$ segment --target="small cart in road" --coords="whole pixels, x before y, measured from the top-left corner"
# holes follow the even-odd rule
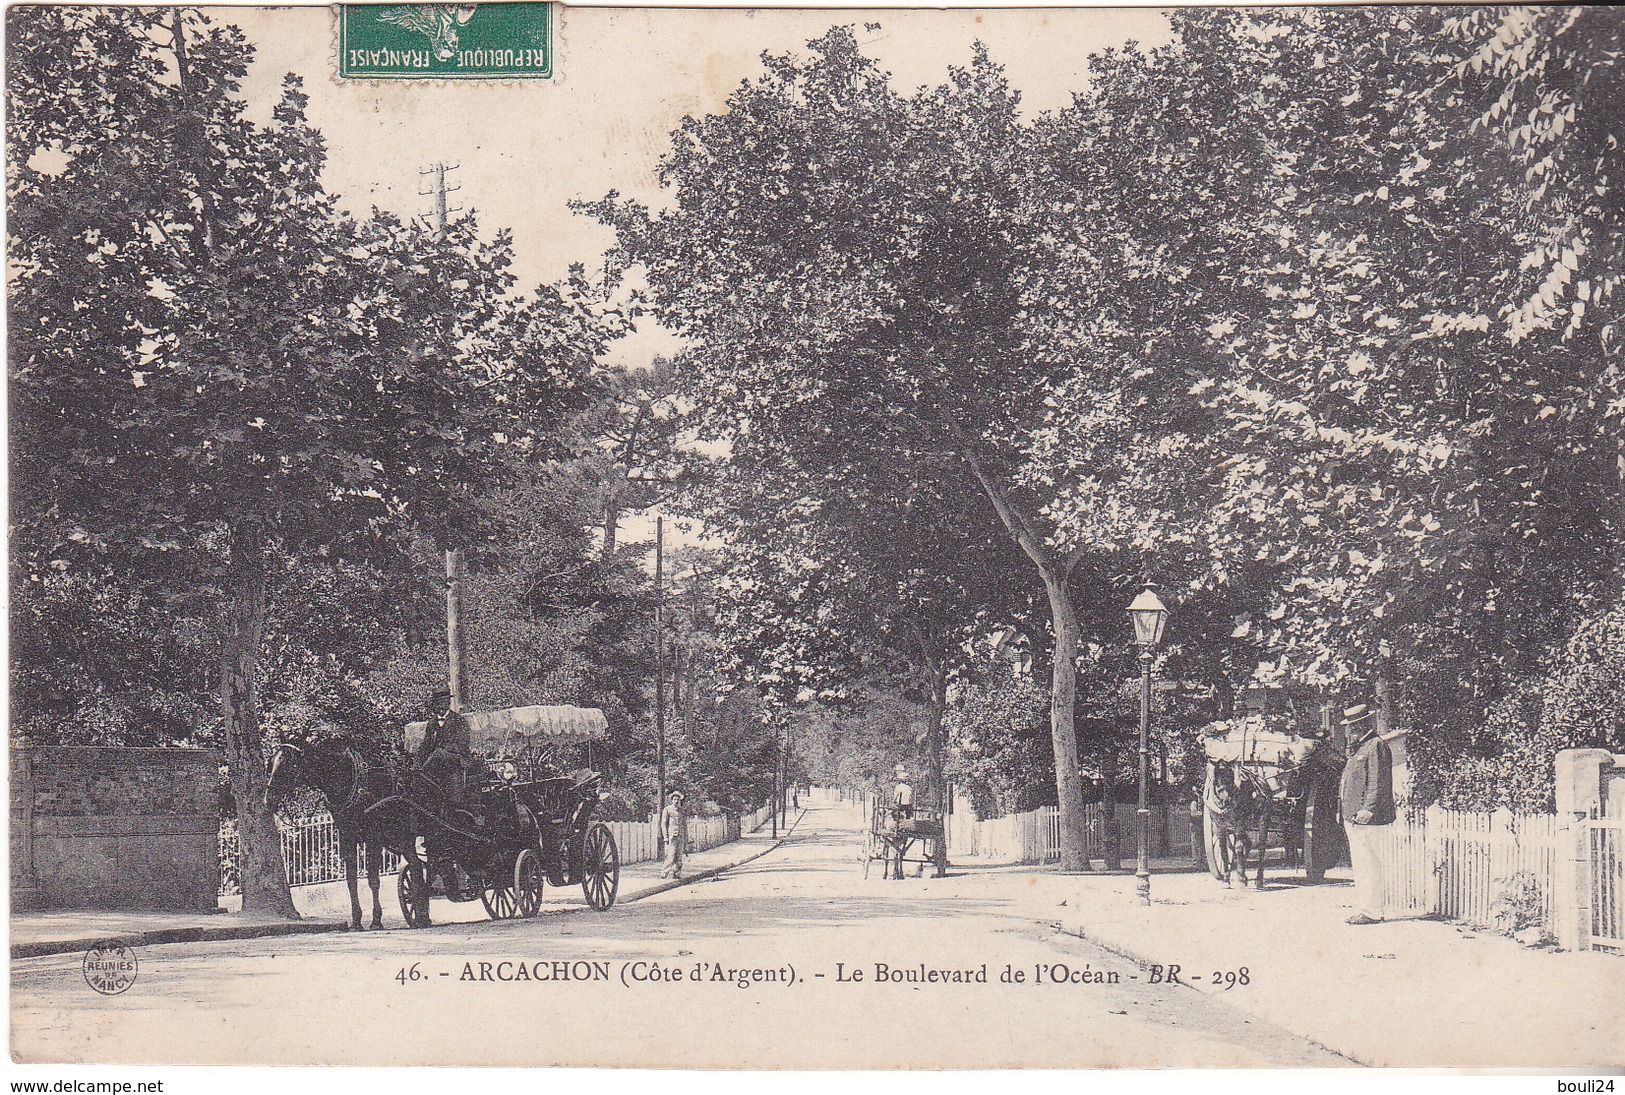
[[[904,879],[904,864],[917,864],[917,877],[923,874],[927,866],[933,866],[938,878],[947,872],[946,821],[944,813],[937,809],[917,807],[907,808],[887,805],[877,796],[871,806],[871,815],[862,857],[864,877],[868,878],[872,864],[881,862],[884,879]]]

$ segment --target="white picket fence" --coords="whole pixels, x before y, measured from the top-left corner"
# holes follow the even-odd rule
[[[278,818],[283,858],[291,886],[318,885],[344,879],[345,873],[336,825],[330,815],[322,814],[289,822]],[[770,816],[770,809],[764,806],[751,814],[688,818],[688,853],[700,852],[737,840],[744,833],[756,831]],[[614,837],[622,864],[633,864],[658,860],[658,820],[616,821],[606,823]],[[223,821],[219,835],[220,895],[240,893],[239,868],[241,857],[240,840],[233,820]],[[395,873],[401,868],[400,858],[386,851],[383,864],[385,873]],[[365,860],[358,854],[357,877],[365,877]]]
[[[1555,815],[1515,815],[1508,811],[1458,812],[1436,806],[1396,821],[1383,836],[1381,886],[1389,916],[1430,915],[1489,927],[1519,882],[1525,882],[1538,893],[1540,920],[1551,929],[1560,838]],[[978,858],[1001,863],[1050,863],[1060,859],[1060,822],[1058,809],[1050,807],[980,821],[963,809],[950,817],[949,848],[952,859]],[[1176,806],[1152,807],[1152,854],[1189,854],[1192,834],[1188,813]],[[1091,859],[1104,855],[1109,837],[1105,805],[1085,806],[1086,850]],[[1117,854],[1125,863],[1133,858],[1136,847],[1136,821],[1133,805],[1117,804]],[[1593,906],[1607,911],[1618,901],[1610,888]],[[1605,912],[1599,920],[1598,934],[1618,928]]]
[[[768,804],[749,814],[740,818],[741,833],[753,833],[768,823],[773,813],[773,804]]]
[[[1491,812],[1460,812],[1433,806],[1421,812],[1399,817],[1382,836],[1380,885],[1388,915],[1432,915],[1482,926],[1493,925],[1502,900],[1514,890],[1521,876],[1538,889],[1541,923],[1550,930],[1554,924],[1553,907],[1559,851],[1559,829],[1555,815],[1516,815],[1504,809]]]
[[[750,814],[741,816],[728,814],[705,817],[692,816],[686,819],[687,835],[687,852],[691,854],[727,844],[760,827],[770,815],[769,809],[764,807]],[[643,822],[612,822],[608,824],[615,837],[623,865],[658,860],[658,818]]]
[[[616,821],[605,823],[614,837],[621,861],[624,865],[651,861],[658,858],[658,827],[653,821]]]
[[[961,808],[949,816],[949,854],[951,859],[978,858],[994,862],[1039,864],[1059,861],[1061,846],[1060,812],[1057,807],[1046,807],[979,821],[970,810]],[[1137,815],[1133,804],[1092,804],[1084,806],[1085,850],[1090,859],[1106,859],[1111,853],[1115,835],[1116,854],[1125,860],[1133,857],[1137,847]],[[1171,805],[1151,807],[1151,854],[1157,856],[1189,854],[1190,848],[1190,825],[1186,811]]]

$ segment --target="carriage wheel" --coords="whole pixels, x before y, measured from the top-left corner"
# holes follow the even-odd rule
[[[500,871],[486,878],[481,893],[482,902],[489,916],[494,920],[503,920],[513,918],[518,911],[518,901],[512,882],[513,874]]]
[[[403,918],[408,928],[429,927],[429,897],[427,881],[420,870],[408,863],[402,866],[397,885],[397,894]]]
[[[872,863],[878,861],[882,863],[883,876],[888,868],[890,852],[890,844],[883,836],[872,830],[867,835],[863,857],[864,879],[868,878]]]
[[[581,862],[581,884],[588,905],[596,911],[606,911],[614,904],[618,890],[620,864],[618,850],[612,832],[603,823],[594,823],[585,833]]]
[[[513,891],[516,897],[518,915],[523,918],[533,918],[541,909],[544,885],[544,874],[539,855],[535,849],[527,847],[520,852],[515,862]]]

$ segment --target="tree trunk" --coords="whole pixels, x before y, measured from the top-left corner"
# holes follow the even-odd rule
[[[946,686],[943,673],[939,670],[933,670],[929,686],[928,717],[925,745],[930,789],[938,807],[946,812],[951,804],[947,800],[947,783],[944,771],[945,762],[944,719],[946,704]]]
[[[1075,561],[1063,563],[1056,557],[1030,519],[1017,508],[1001,484],[987,470],[964,432],[951,428],[962,446],[962,455],[1011,536],[1031,560],[1044,583],[1049,601],[1054,641],[1051,695],[1051,729],[1061,834],[1061,870],[1072,871],[1087,870],[1086,833],[1075,726],[1076,666],[1080,627],[1066,587]]]
[[[1086,835],[1079,757],[1075,730],[1076,660],[1079,642],[1079,624],[1066,589],[1065,577],[1044,573],[1044,578],[1054,620],[1055,655],[1053,660],[1051,692],[1051,728],[1061,832],[1061,870],[1078,871],[1087,870]]]
[[[265,804],[267,778],[257,713],[256,675],[266,612],[266,590],[263,528],[251,518],[233,522],[221,644],[220,691],[230,781],[237,812],[237,826],[242,849],[242,913],[299,919],[292,902],[274,814]]]

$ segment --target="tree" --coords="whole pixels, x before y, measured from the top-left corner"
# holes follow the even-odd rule
[[[1046,244],[1026,201],[1028,134],[1017,113],[1018,97],[983,50],[939,88],[902,97],[858,47],[850,28],[837,27],[811,45],[811,58],[766,57],[767,74],[733,93],[723,114],[685,121],[662,168],[673,203],[657,213],[613,195],[587,208],[616,229],[623,254],[647,270],[655,313],[691,341],[710,430],[732,442],[735,459],[748,447],[803,479],[810,497],[830,497],[852,479],[880,480],[948,456],[957,461],[1044,587],[1055,638],[1051,724],[1063,825],[1063,864],[1081,864],[1084,837],[1073,726],[1074,659],[1080,629],[1068,585],[1084,555],[1055,548],[1043,506],[1015,477],[1028,436],[1043,415],[1042,394],[1066,363],[1036,350],[1028,317],[1044,287],[1032,276]]]
[[[1625,29],[1602,9],[1517,6],[1466,11],[1446,21],[1445,29],[1468,47],[1453,69],[1469,102],[1481,111],[1472,123],[1499,136],[1524,170],[1529,186],[1522,204],[1537,234],[1537,245],[1514,270],[1506,270],[1508,289],[1501,311],[1509,338],[1515,343],[1536,330],[1558,330],[1566,339],[1585,325],[1605,328],[1604,346],[1617,346],[1622,298],[1616,295],[1625,267],[1625,221],[1620,204],[1621,102],[1625,100]]]
[[[662,494],[680,488],[688,466],[698,460],[697,454],[679,450],[686,417],[683,401],[674,384],[674,365],[667,359],[657,357],[647,371],[620,368],[605,371],[599,378],[603,391],[585,417],[582,429],[593,439],[595,452],[583,458],[599,483],[602,528],[601,555],[606,564],[613,560],[617,546],[620,520],[626,511],[647,508]]]
[[[195,611],[169,595],[163,583],[133,576],[54,570],[19,576],[12,588],[10,725],[13,741],[53,745],[118,745],[153,747],[208,743],[212,717],[206,642],[208,631]]]
[[[263,807],[264,766],[258,694],[274,551],[368,556],[415,522],[443,543],[461,540],[479,523],[471,496],[515,455],[536,448],[577,399],[581,352],[555,340],[568,333],[599,327],[577,283],[513,297],[506,234],[482,242],[472,217],[434,235],[380,213],[362,222],[340,215],[320,184],[323,141],[305,122],[299,80],[289,76],[269,126],[247,121],[239,87],[251,51],[239,32],[190,9],[36,9],[10,11],[8,143],[12,244],[13,471],[19,566],[36,569],[60,558],[71,567],[165,552],[183,560],[189,579],[212,590],[219,611],[212,623],[222,728],[245,849],[244,911],[293,915],[271,815]]]
[[[996,655],[976,667],[963,684],[960,700],[946,717],[950,749],[949,770],[957,788],[962,788],[979,818],[998,817],[1048,804],[1041,788],[1053,786],[1052,753],[1046,746],[1046,693],[1031,677],[1014,673],[1010,664]]]
[[[1515,269],[1504,270],[1496,302],[1508,337],[1515,345],[1530,337],[1555,334],[1583,360],[1610,362],[1618,353],[1625,272],[1625,219],[1619,198],[1623,163],[1620,102],[1625,101],[1622,26],[1600,9],[1513,7],[1467,12],[1445,24],[1470,49],[1454,67],[1462,97],[1481,111],[1473,124],[1499,136],[1524,172],[1523,208],[1531,237],[1529,249]],[[1550,404],[1563,418],[1614,442],[1600,446],[1612,463],[1616,531],[1625,521],[1625,379],[1616,365],[1591,370],[1584,385],[1567,400]],[[1625,575],[1614,581],[1617,596]]]
[[[1472,126],[1481,91],[1461,86],[1462,48],[1449,37],[1449,13],[1367,8],[1285,12],[1184,12],[1175,17],[1176,44],[1148,55],[1129,50],[1097,60],[1092,89],[1054,123],[1056,145],[1080,171],[1110,172],[1093,190],[1127,196],[1083,221],[1069,239],[1071,284],[1061,296],[1095,319],[1086,329],[1092,351],[1154,350],[1125,386],[1083,372],[1056,395],[1054,420],[1030,475],[1058,489],[1066,540],[1149,560],[1208,604],[1206,635],[1244,640],[1269,677],[1347,688],[1404,668],[1413,677],[1411,715],[1444,753],[1462,750],[1479,715],[1543,662],[1580,618],[1608,598],[1619,563],[1617,435],[1606,400],[1612,375],[1599,342],[1580,336],[1507,338],[1493,323],[1541,229],[1500,213],[1528,197],[1528,181],[1500,141]]]
[[[1007,545],[965,484],[925,467],[883,483],[847,479],[845,491],[816,501],[796,497],[800,483],[782,481],[775,467],[747,457],[720,464],[703,513],[707,527],[730,545],[722,557],[752,564],[730,588],[734,622],[747,625],[732,632],[739,667],[770,666],[775,677],[791,684],[777,699],[788,706],[809,702],[839,703],[875,688],[894,689],[922,704],[928,715],[924,742],[930,794],[943,791],[943,716],[967,640],[976,630],[1000,624],[1011,610]],[[759,639],[771,636],[794,640],[769,650]]]

